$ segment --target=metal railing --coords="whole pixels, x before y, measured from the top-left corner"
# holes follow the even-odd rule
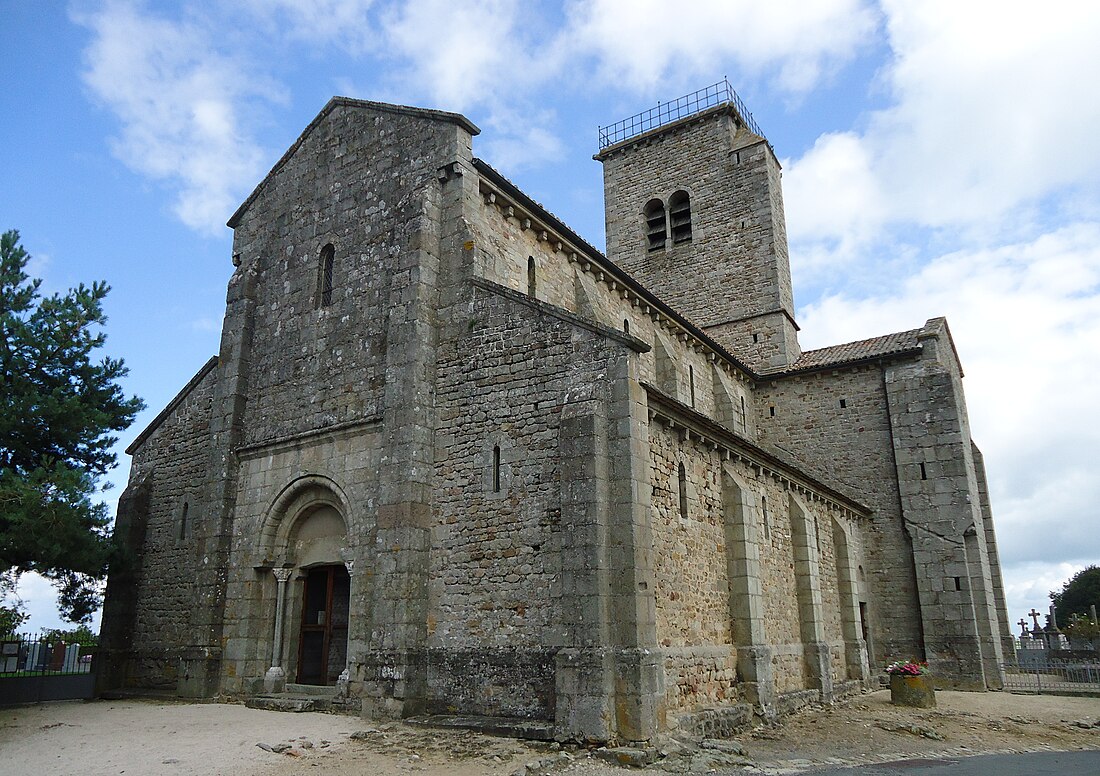
[[[93,644],[74,641],[67,643],[63,639],[52,635],[8,634],[0,637],[0,677],[39,675],[53,675],[90,673],[97,647]]]
[[[723,103],[732,103],[743,121],[752,132],[764,138],[763,132],[744,103],[731,86],[727,78],[719,82],[666,103],[660,103],[655,107],[609,125],[599,127],[599,146],[600,150]]]
[[[1100,692],[1100,662],[1092,662],[1052,659],[1045,661],[1029,661],[1025,663],[1004,664],[1005,689],[1039,694],[1045,692],[1060,692],[1087,693]]]

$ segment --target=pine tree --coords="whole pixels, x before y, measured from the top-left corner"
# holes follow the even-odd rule
[[[118,381],[128,373],[121,360],[96,356],[105,341],[102,302],[110,287],[101,282],[45,297],[39,293],[40,280],[31,280],[24,271],[30,258],[13,229],[0,236],[0,575],[12,578],[32,570],[52,580],[58,588],[62,613],[74,622],[86,621],[99,605],[98,582],[104,578],[111,553],[110,520],[105,504],[95,501],[99,479],[116,464],[110,447],[143,407],[141,399],[125,396]]]

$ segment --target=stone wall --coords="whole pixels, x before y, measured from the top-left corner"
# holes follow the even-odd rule
[[[408,270],[396,271],[421,227],[425,187],[435,184],[441,167],[455,160],[460,148],[469,148],[469,135],[451,123],[426,120],[422,117],[337,105],[323,121],[315,123],[269,181],[262,185],[235,227],[234,252],[255,277],[254,332],[247,357],[249,365],[248,399],[242,420],[245,445],[380,415],[383,411],[389,320],[407,306]],[[335,247],[331,304],[321,304],[321,251],[328,243]]]
[[[599,378],[631,350],[623,340],[578,325],[579,319],[528,297],[485,284],[470,286],[465,320],[457,319],[440,343],[436,397],[439,424],[436,434],[435,475],[438,486],[434,503],[429,597],[431,616],[429,648],[452,655],[429,682],[430,708],[461,708],[474,713],[554,718],[553,656],[559,647],[573,646],[563,622],[575,615],[561,604],[573,594],[570,577],[562,572],[560,521],[563,498],[558,443],[562,405],[587,399],[606,401],[610,385]],[[442,670],[458,654],[478,655],[478,671],[445,676]]]
[[[130,629],[124,639],[130,654],[116,680],[125,686],[175,688],[181,648],[187,643],[192,585],[196,569],[201,563],[201,549],[197,540],[208,511],[203,498],[209,442],[209,423],[216,370],[211,362],[172,404],[134,454],[130,475],[130,487],[148,491],[139,514],[126,515],[126,522],[141,523],[141,545],[129,548],[136,560],[131,591],[109,590],[104,617],[128,616]],[[120,593],[130,601],[133,609],[125,613],[112,611]],[[120,533],[126,533],[130,526],[120,527]]]
[[[834,482],[840,483],[872,509],[872,523],[866,535],[867,564],[857,569],[865,581],[860,600],[866,601],[873,638],[869,646],[873,665],[922,656],[919,607],[911,544],[900,513],[891,425],[882,366],[870,365],[825,370],[769,380],[757,386],[755,411],[762,441],[786,449]]]

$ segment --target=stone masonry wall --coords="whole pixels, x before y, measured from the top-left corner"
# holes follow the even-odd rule
[[[1001,687],[1002,634],[986,539],[981,496],[961,384],[961,372],[942,318],[929,321],[920,335],[923,351],[921,358],[891,367],[886,376],[893,430],[901,506],[913,540],[923,632],[930,665],[944,680],[960,686],[980,689]]]
[[[433,517],[429,599],[431,615],[429,647],[433,655],[429,678],[429,709],[554,719],[554,654],[569,645],[563,621],[573,614],[562,610],[562,598],[571,594],[561,570],[560,519],[562,498],[558,446],[560,415],[564,403],[588,396],[606,396],[609,366],[630,351],[623,343],[583,328],[541,303],[480,286],[470,287],[465,319],[457,319],[440,343],[437,392],[438,425],[435,472],[438,485]],[[467,671],[452,671],[455,659],[467,663]]]
[[[235,248],[244,264],[257,274],[253,341],[250,353],[249,395],[244,420],[246,445],[381,414],[385,379],[388,318],[410,301],[400,294],[409,281],[406,273],[393,271],[419,227],[424,187],[435,181],[440,167],[453,160],[456,127],[415,117],[337,106],[327,118],[314,126],[291,157],[262,188],[236,229]],[[320,304],[321,250],[328,243],[335,247],[331,305]]]
[[[868,366],[810,373],[777,379],[760,384],[755,396],[757,420],[762,440],[787,450],[846,489],[874,511],[866,538],[867,564],[861,568],[867,584],[859,599],[867,602],[874,640],[870,645],[872,664],[921,656],[920,623],[911,546],[900,515],[890,422],[881,367]]]
[[[137,576],[136,610],[132,612],[134,628],[129,638],[134,654],[126,679],[128,685],[142,687],[176,687],[180,649],[186,645],[192,579],[202,559],[194,538],[206,512],[202,498],[209,441],[208,435],[213,387],[218,370],[210,370],[134,453],[129,481],[134,482],[146,475],[152,475],[144,543],[140,550],[140,566]]]
[[[782,366],[798,357],[793,322],[770,314],[782,310],[794,315],[778,164],[766,142],[737,125],[730,110],[718,108],[666,127],[599,155],[604,167],[607,256],[723,344],[755,365]],[[691,210],[691,240],[675,244],[670,238],[663,249],[648,249],[644,207],[655,198],[667,206],[672,193],[683,190],[689,194]],[[722,293],[707,293],[707,289],[722,289]]]

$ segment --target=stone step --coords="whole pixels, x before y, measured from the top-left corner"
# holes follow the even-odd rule
[[[332,698],[336,697],[338,690],[336,686],[327,685],[327,686],[290,683],[285,684],[285,694],[289,695],[314,696]]]
[[[471,729],[482,733],[504,737],[546,741],[553,740],[553,722],[510,717],[496,717],[473,715],[446,715],[438,714],[412,717],[403,720],[408,724],[429,727],[458,728]]]
[[[330,706],[330,700],[325,698],[286,694],[274,694],[257,696],[247,699],[245,705],[249,708],[286,712],[297,712],[326,711]]]

